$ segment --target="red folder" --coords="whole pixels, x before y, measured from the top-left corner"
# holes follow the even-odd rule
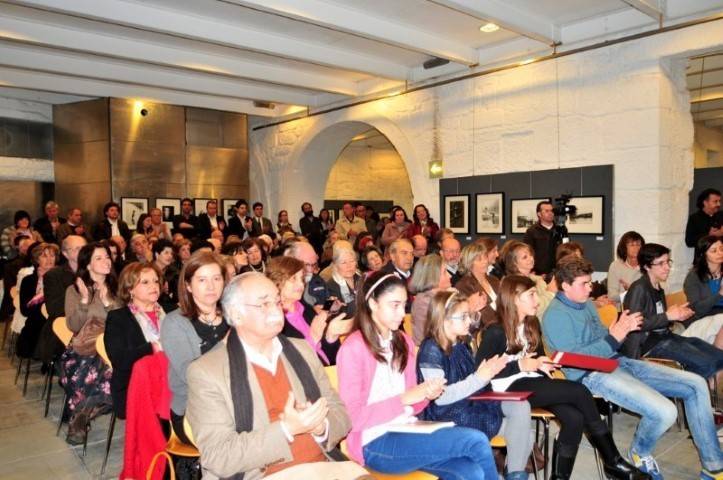
[[[599,371],[606,373],[613,372],[619,365],[618,360],[568,352],[555,352],[551,358],[553,362],[562,366],[588,370]]]
[[[485,400],[508,401],[521,401],[525,400],[534,393],[530,391],[508,392],[501,392],[487,391],[480,394],[469,397],[470,400]]]

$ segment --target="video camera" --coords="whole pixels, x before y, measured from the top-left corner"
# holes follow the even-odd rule
[[[562,243],[566,243],[569,239],[566,224],[568,216],[574,216],[577,211],[577,207],[569,203],[573,197],[572,194],[562,194],[553,200],[554,226],[556,238]]]

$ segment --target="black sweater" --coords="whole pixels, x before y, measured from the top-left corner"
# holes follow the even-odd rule
[[[643,316],[643,322],[639,331],[630,332],[625,339],[619,353],[628,357],[636,359],[644,355],[668,334],[670,322],[666,314],[667,307],[664,290],[654,288],[647,274],[644,274],[641,278],[632,283],[624,300],[624,308],[633,313],[640,312]]]

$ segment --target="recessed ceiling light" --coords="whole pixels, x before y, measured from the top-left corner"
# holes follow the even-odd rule
[[[480,26],[480,31],[484,32],[485,33],[491,33],[497,31],[500,27],[497,25],[493,23],[485,23],[487,24]]]

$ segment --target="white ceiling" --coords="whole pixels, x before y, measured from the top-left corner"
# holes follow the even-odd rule
[[[0,0],[0,77],[1,95],[22,98],[32,91],[35,98],[46,103],[60,103],[82,97],[117,96],[277,117],[307,107],[312,109],[443,75],[462,73],[534,54],[548,54],[555,43],[559,51],[658,27],[660,14],[665,26],[723,11],[722,0],[4,0]],[[447,66],[426,70],[421,65],[435,56],[450,61]],[[480,26],[491,21],[504,28],[489,34],[478,31]],[[253,101],[272,102],[276,108],[260,108]]]

